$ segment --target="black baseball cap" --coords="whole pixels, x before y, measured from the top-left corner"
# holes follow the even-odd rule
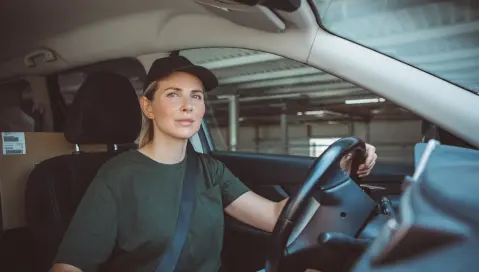
[[[185,72],[193,75],[197,77],[203,84],[205,91],[209,91],[215,89],[218,84],[218,80],[214,74],[208,69],[204,67],[196,65],[191,62],[185,57],[176,55],[173,55],[168,57],[160,58],[154,61],[147,75],[143,91],[145,92],[147,87],[153,82],[159,79],[170,75],[175,72]]]

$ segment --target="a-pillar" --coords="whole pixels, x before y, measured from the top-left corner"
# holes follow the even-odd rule
[[[280,116],[280,122],[281,134],[281,138],[283,150],[283,154],[289,154],[289,142],[288,123],[288,117],[286,113],[284,112],[282,112]]]

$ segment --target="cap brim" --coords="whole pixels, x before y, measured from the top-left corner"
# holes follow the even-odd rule
[[[197,77],[202,82],[206,92],[210,91],[214,89],[218,86],[218,80],[216,76],[208,69],[201,66],[197,66],[193,65],[195,66],[189,66],[177,69],[174,71],[181,72],[185,72],[193,75]]]

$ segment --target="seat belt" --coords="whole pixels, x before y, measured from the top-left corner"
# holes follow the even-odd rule
[[[174,272],[186,240],[192,214],[195,207],[196,178],[199,171],[199,155],[194,149],[190,141],[188,141],[186,153],[187,155],[186,169],[183,181],[180,206],[177,220],[176,229],[171,243],[162,256],[160,263],[156,267],[155,272]]]

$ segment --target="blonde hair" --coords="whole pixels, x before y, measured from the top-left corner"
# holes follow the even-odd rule
[[[154,137],[154,132],[153,121],[144,114],[143,109],[142,112],[142,124],[140,132],[138,139],[138,144],[139,148],[141,148],[152,142]],[[143,96],[147,98],[149,101],[153,101],[154,94],[157,89],[158,85],[157,81],[153,81],[146,89],[144,92]]]

